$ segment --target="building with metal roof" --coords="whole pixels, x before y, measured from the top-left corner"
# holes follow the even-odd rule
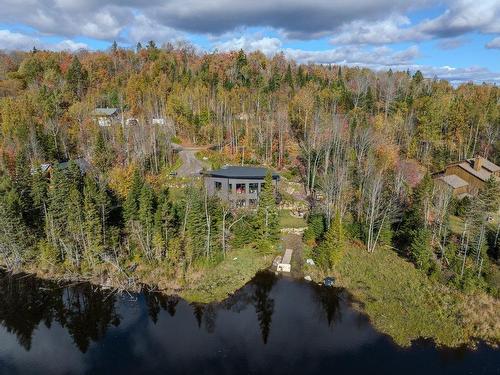
[[[237,207],[255,207],[258,202],[259,196],[263,188],[265,177],[270,171],[269,169],[262,167],[230,166],[225,167],[212,171],[203,172],[206,189],[209,193],[231,201]],[[277,173],[271,172],[276,191],[280,177]]]

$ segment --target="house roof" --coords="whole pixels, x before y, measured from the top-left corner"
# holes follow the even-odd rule
[[[71,162],[72,161],[77,165],[82,173],[86,173],[90,168],[91,167],[89,162],[82,158],[78,158],[80,159],[76,159],[68,161],[57,164],[57,168],[61,170],[64,170],[68,168]]]
[[[483,167],[479,170],[474,169],[471,165],[471,161],[467,160],[458,164],[459,168],[460,167],[470,174],[478,178],[483,181],[487,181],[490,178],[491,172],[487,170],[487,169]],[[472,158],[472,162],[473,164],[473,160]]]
[[[256,167],[234,166],[226,166],[217,170],[204,172],[206,176],[227,178],[254,179],[264,179],[267,174],[269,169],[262,167]],[[273,172],[273,179],[277,180],[279,179],[279,175]]]
[[[117,113],[118,113],[118,108],[96,108],[92,113],[93,116],[111,116]]]
[[[492,173],[500,171],[500,166],[497,165],[485,158],[483,158],[482,161],[482,167]],[[468,162],[473,165],[474,161],[474,159],[469,159]]]
[[[464,187],[468,185],[468,182],[467,182],[458,176],[456,175],[445,175],[447,176],[442,176],[437,179],[441,180],[454,189]]]

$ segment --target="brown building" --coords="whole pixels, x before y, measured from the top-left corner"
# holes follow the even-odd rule
[[[500,167],[482,157],[478,156],[472,159],[469,159],[447,165],[444,171],[438,174],[435,178],[436,182],[451,189],[454,196],[460,199],[466,196],[471,196],[477,194],[477,192],[483,188],[487,180],[492,176],[500,182]]]

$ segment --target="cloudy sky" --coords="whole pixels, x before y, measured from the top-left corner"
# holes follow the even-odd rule
[[[500,0],[445,0],[441,1],[423,0],[355,0],[148,0],[0,0],[0,49],[29,49],[33,47],[58,50],[107,49],[114,39],[123,47],[135,46],[138,41],[154,40],[159,44],[169,41],[185,40],[205,51],[242,49],[249,51],[260,49],[269,56],[280,51],[300,62],[333,63],[365,66],[376,69],[420,69],[428,76],[436,76],[458,82],[471,80],[500,83]]]

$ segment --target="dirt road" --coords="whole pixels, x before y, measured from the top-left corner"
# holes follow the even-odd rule
[[[182,165],[178,169],[176,174],[180,177],[188,177],[199,176],[201,171],[205,168],[205,169],[209,169],[209,165],[199,160],[196,156],[197,152],[204,148],[198,147],[183,147],[179,146],[179,156],[182,161]]]

